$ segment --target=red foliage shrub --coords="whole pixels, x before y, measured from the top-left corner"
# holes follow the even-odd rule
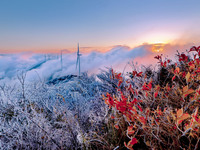
[[[163,61],[162,56],[159,55],[155,57],[159,61],[160,67],[160,71],[163,67],[169,75],[170,80],[165,85],[163,82],[159,82],[152,78],[147,78],[146,74],[142,72],[138,72],[135,70],[131,72],[131,78],[124,79],[120,73],[113,73],[113,78],[118,80],[117,94],[107,94],[104,98],[105,102],[112,110],[111,118],[114,119],[116,130],[126,131],[126,135],[129,139],[129,141],[124,141],[124,146],[130,149],[136,148],[142,143],[150,149],[196,149],[200,148],[200,118],[199,114],[200,98],[200,47],[193,47],[189,50],[195,54],[191,60],[189,54],[178,54],[178,62],[174,64],[169,60]],[[123,88],[119,87],[123,82]]]

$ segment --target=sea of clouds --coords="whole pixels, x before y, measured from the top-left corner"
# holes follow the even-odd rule
[[[62,66],[61,63],[61,56],[54,54],[42,54],[27,52],[24,52],[16,54],[0,54],[0,82],[11,80],[9,79],[16,79],[18,75],[22,73],[26,73],[26,81],[35,81],[39,80],[46,81],[56,78],[71,74],[78,74],[78,69],[76,69],[76,53],[70,53],[62,55]],[[122,71],[130,69],[130,64],[127,68],[127,62],[138,61],[142,64],[146,64],[149,65],[155,62],[153,58],[156,54],[151,51],[150,45],[144,45],[131,49],[124,46],[117,46],[108,51],[104,53],[95,51],[82,55],[80,60],[81,62],[81,72],[87,72],[90,74],[95,73],[95,74],[100,72],[100,69],[106,69],[106,67],[113,67],[117,71]]]

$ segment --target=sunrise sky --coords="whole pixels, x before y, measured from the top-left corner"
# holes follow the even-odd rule
[[[79,41],[83,51],[89,51],[96,50],[103,51],[111,48],[117,45],[127,46],[132,48],[147,43],[153,44],[156,43],[177,44],[181,45],[188,44],[195,45],[199,44],[200,38],[200,8],[199,10],[200,0],[115,0],[0,0],[0,53],[8,53],[25,51],[46,52],[52,52],[66,49],[74,52]]]

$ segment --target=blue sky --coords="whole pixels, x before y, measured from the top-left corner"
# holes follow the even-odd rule
[[[132,47],[139,45],[146,42],[151,43],[162,42],[171,43],[175,41],[179,43],[181,42],[198,42],[199,38],[200,12],[200,1],[196,0],[169,0],[165,1],[159,0],[86,0],[0,0],[0,52],[29,51],[44,51],[66,49],[76,47],[78,41],[82,47],[107,47],[117,45],[126,45]]]

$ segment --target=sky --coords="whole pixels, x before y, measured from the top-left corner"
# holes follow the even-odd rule
[[[79,42],[83,52],[95,50],[98,51],[105,51],[114,47],[117,45],[126,46],[132,48],[136,47],[144,43],[148,43],[152,44],[156,43],[185,44],[191,43],[191,45],[198,44],[200,40],[200,8],[199,10],[200,0],[141,0],[143,1],[135,0],[0,0],[0,53],[9,53],[29,51],[38,52],[53,52],[63,50],[76,51],[77,43]]]

